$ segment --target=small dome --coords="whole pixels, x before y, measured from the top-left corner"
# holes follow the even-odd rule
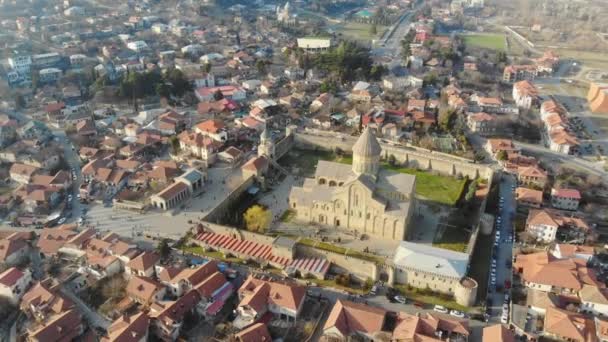
[[[354,155],[363,156],[365,157],[378,156],[381,154],[381,147],[378,142],[375,136],[368,127],[366,128],[357,141],[353,146],[352,150]]]

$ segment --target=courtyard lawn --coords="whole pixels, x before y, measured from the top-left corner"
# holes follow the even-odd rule
[[[304,245],[322,250],[328,251],[361,259],[377,263],[383,263],[384,259],[380,257],[370,254],[346,248],[329,243],[324,242],[315,240],[308,238],[301,238],[298,242]]]
[[[245,261],[239,258],[233,257],[225,257],[222,252],[216,251],[206,251],[200,246],[186,246],[181,248],[182,252],[204,257],[215,259],[228,262],[237,263],[242,263]]]
[[[387,163],[383,163],[382,167],[401,173],[411,174],[416,176],[416,194],[422,199],[451,206],[454,206],[460,198],[466,184],[466,180],[449,176],[439,175],[424,171],[397,166],[391,166]],[[295,150],[293,154],[290,152],[279,161],[281,165],[289,167],[291,165],[300,168],[300,175],[311,177],[314,173],[319,160],[324,160],[337,162],[345,164],[352,164],[352,155],[347,155],[337,156],[335,153],[327,151]]]
[[[505,51],[506,45],[505,36],[502,34],[473,34],[471,35],[466,35],[462,36],[466,47],[467,46],[481,48],[499,51]]]
[[[457,303],[452,299],[445,298],[441,296],[434,294],[430,294],[422,293],[425,291],[412,288],[411,290],[405,285],[394,285],[395,290],[396,289],[408,299],[414,301],[430,305],[432,306],[439,305],[443,306],[449,309],[457,310],[463,312],[469,312],[474,308],[463,306]]]
[[[416,176],[416,194],[424,199],[434,202],[451,206],[454,206],[460,198],[466,184],[466,179],[458,179],[453,177],[433,174],[428,172],[409,168],[399,167],[393,167],[385,163],[383,167],[402,173],[411,174]]]

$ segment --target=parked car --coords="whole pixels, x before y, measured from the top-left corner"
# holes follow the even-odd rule
[[[63,217],[58,220],[58,224],[60,224],[60,225],[64,223],[65,223],[66,219],[67,218]]]
[[[399,295],[397,295],[393,297],[395,301],[402,304],[406,304],[407,303],[407,299],[403,296]]]
[[[465,314],[463,312],[456,310],[450,310],[449,314],[456,317],[461,318],[465,318]]]
[[[439,305],[435,305],[433,309],[434,311],[447,314],[448,313],[448,309],[443,306]]]

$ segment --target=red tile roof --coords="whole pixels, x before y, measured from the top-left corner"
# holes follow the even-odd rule
[[[2,273],[0,273],[0,284],[1,284],[5,286],[10,287],[14,286],[17,282],[19,280],[24,276],[24,273],[15,267],[11,267]]]

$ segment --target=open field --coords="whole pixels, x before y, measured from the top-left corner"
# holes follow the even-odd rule
[[[404,285],[394,285],[394,288],[398,290],[402,294],[409,300],[431,305],[440,305],[445,307],[451,309],[457,310],[463,312],[468,312],[474,309],[474,308],[463,306],[456,303],[453,299],[441,296],[431,293],[425,293],[424,289],[409,288],[408,286]]]
[[[499,51],[505,51],[506,46],[505,41],[505,36],[502,34],[473,34],[471,35],[466,35],[462,36],[466,46],[481,48]]]
[[[359,41],[369,41],[381,37],[384,31],[388,28],[387,26],[377,25],[377,32],[374,36],[370,31],[372,26],[371,24],[355,22],[345,22],[334,28],[337,34],[342,34],[346,38],[347,38]]]
[[[464,189],[466,182],[464,179],[457,179],[453,177],[433,174],[428,172],[399,166],[390,166],[384,162],[383,167],[397,172],[416,175],[416,194],[420,197],[430,201],[453,206],[459,199]],[[325,160],[338,162],[346,164],[352,164],[352,157],[348,155],[342,156],[336,156],[333,152],[296,150],[293,155],[289,154],[280,160],[282,165],[295,165],[300,168],[300,174],[309,177],[313,175],[319,160]]]
[[[608,54],[600,52],[589,51],[569,49],[565,48],[559,48],[553,50],[562,58],[568,58],[576,60],[582,63],[586,67],[602,69],[608,69]]]

